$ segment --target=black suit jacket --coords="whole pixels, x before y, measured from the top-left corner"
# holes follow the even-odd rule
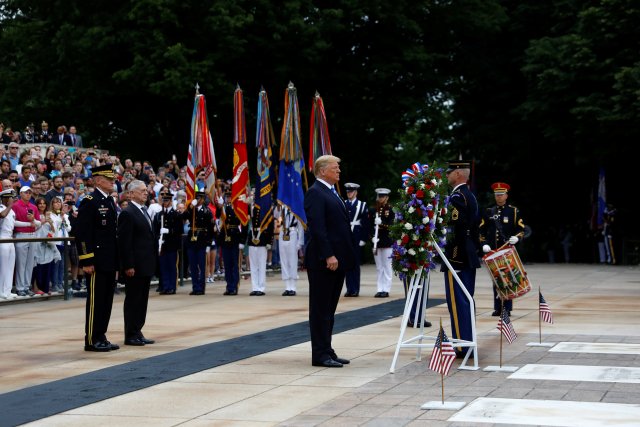
[[[308,269],[326,268],[326,259],[334,255],[338,260],[338,269],[345,271],[353,269],[355,265],[355,251],[351,234],[350,223],[347,210],[343,202],[323,183],[317,181],[306,191],[304,204],[309,234],[309,240],[305,254],[305,263]]]
[[[135,268],[135,277],[149,277],[153,276],[156,270],[158,250],[158,244],[157,239],[143,212],[132,203],[121,212],[118,218],[117,237],[120,266],[120,271],[124,271],[130,268]]]

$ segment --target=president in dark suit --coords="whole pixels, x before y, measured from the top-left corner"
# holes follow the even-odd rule
[[[312,351],[312,366],[339,367],[348,364],[349,360],[338,357],[331,345],[335,314],[346,272],[355,267],[355,249],[352,241],[350,223],[346,207],[334,187],[339,181],[340,169],[339,165],[340,159],[330,155],[323,155],[316,160],[314,167],[315,182],[306,193],[304,203],[309,235],[309,240],[305,254],[305,260],[309,283],[309,317]]]
[[[131,204],[120,213],[118,220],[117,237],[120,269],[125,285],[124,315],[125,345],[143,346],[155,342],[144,337],[142,330],[145,323],[151,278],[156,270],[158,250],[157,239],[153,231],[151,219],[147,212],[146,202],[148,193],[145,183],[139,180],[133,180],[128,187]]]

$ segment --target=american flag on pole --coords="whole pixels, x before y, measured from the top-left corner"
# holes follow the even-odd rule
[[[187,184],[186,186],[188,202],[193,199],[196,191],[204,191],[208,193],[211,200],[214,200],[217,165],[208,123],[205,96],[199,93],[199,86],[196,84],[196,93],[192,118],[191,133],[191,138],[188,152],[187,167]],[[196,175],[200,170],[204,170],[205,174],[205,188],[200,188],[196,189]]]
[[[549,306],[540,291],[539,292],[539,308],[540,316],[542,320],[548,323],[553,324],[553,316]]]
[[[509,343],[512,343],[517,337],[517,336],[506,310],[503,310],[500,319],[498,323],[498,329],[504,336]]]
[[[429,368],[434,371],[447,376],[453,362],[456,358],[456,354],[452,345],[441,326],[434,347],[429,364]]]

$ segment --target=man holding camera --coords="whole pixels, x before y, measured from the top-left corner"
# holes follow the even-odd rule
[[[27,186],[21,186],[19,194],[19,199],[12,205],[12,209],[15,213],[16,218],[14,230],[16,239],[27,238],[34,238],[36,229],[40,227],[40,215],[38,210],[34,204],[30,202],[32,194],[31,188]],[[16,242],[15,247],[16,264],[15,273],[15,285],[18,296],[32,296],[35,294],[31,290],[32,274],[35,263],[35,254],[36,248],[39,243],[33,242]]]

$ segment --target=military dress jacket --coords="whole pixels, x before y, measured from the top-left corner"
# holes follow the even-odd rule
[[[260,212],[261,210],[258,205],[254,205],[251,209],[251,219],[250,217],[251,224],[248,241],[249,246],[265,246],[272,243],[273,238],[274,223],[273,212],[269,214],[269,218],[263,220],[263,217]],[[261,222],[263,229],[261,232]]]
[[[345,200],[345,205],[347,208],[353,240],[356,246],[359,245],[360,241],[366,241],[369,228],[369,220],[368,216],[369,214],[367,204],[363,201],[356,199],[352,202],[348,200]]]
[[[188,209],[182,214],[182,218],[189,221],[189,229],[188,233],[187,244],[194,245],[198,247],[203,248],[210,245],[214,237],[213,214],[207,205],[198,206],[194,207],[189,205]],[[194,208],[195,210],[195,225],[194,222]]]
[[[457,270],[473,268],[480,268],[480,263],[478,258],[479,242],[479,211],[477,201],[475,197],[466,184],[462,184],[455,189],[450,196],[450,201],[449,209],[451,212],[451,218],[449,224],[449,239],[445,248],[445,255],[453,268]],[[447,271],[447,266],[443,262],[441,271]]]
[[[377,248],[388,248],[392,247],[393,242],[390,236],[390,228],[394,221],[394,214],[390,204],[387,203],[377,208],[372,208],[370,211],[370,216],[369,220],[371,225],[370,228],[370,235],[372,240],[375,236],[376,225],[375,222],[375,218],[378,217],[383,221],[378,227],[378,239]]]
[[[118,271],[117,245],[116,241],[117,227],[117,214],[114,200],[110,196],[106,196],[100,191],[96,189],[92,194],[84,197],[81,202],[78,211],[73,230],[76,238],[76,246],[78,251],[80,267],[93,266],[98,270],[107,271]]]
[[[515,236],[521,239],[524,236],[525,226],[517,207],[511,205],[497,206],[498,205],[486,209],[481,220],[479,228],[480,242],[481,245],[488,245],[494,250],[505,244],[511,236]]]
[[[225,204],[223,207],[223,214],[221,215],[220,236],[219,243],[224,246],[230,246],[244,244],[247,238],[246,227],[241,224],[240,220],[235,213],[231,204]]]

